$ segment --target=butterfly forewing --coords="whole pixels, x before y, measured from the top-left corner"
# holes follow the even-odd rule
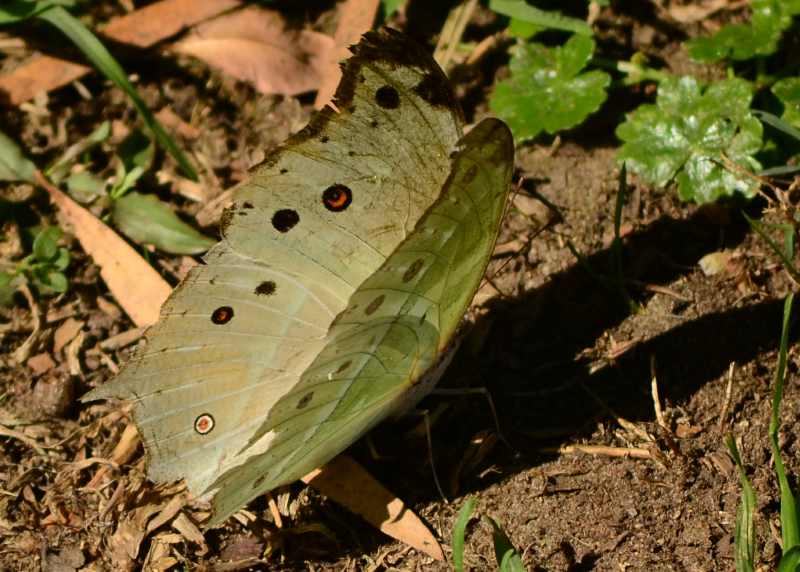
[[[461,134],[461,115],[443,73],[424,50],[397,32],[369,33],[354,49],[354,56],[347,62],[335,101],[338,112],[327,108],[256,170],[251,180],[236,190],[234,206],[225,213],[221,224],[223,240],[205,256],[206,264],[193,269],[163,307],[160,321],[147,333],[147,346],[140,348],[115,380],[85,396],[86,400],[115,397],[134,401],[133,415],[145,443],[150,477],[157,482],[185,478],[191,491],[200,495],[229,467],[235,465],[238,453],[253,440],[278,400],[299,383],[300,377],[325,346],[327,331],[356,288],[379,267],[410,231],[438,195],[450,169],[450,157]],[[245,491],[238,498],[240,505],[255,495]],[[311,416],[311,426],[323,422]],[[259,442],[266,451],[268,438]]]

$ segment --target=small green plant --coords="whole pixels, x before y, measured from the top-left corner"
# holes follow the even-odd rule
[[[148,108],[122,68],[96,36],[65,8],[76,5],[73,0],[7,0],[0,8],[0,25],[14,24],[30,18],[37,18],[47,22],[64,34],[77,46],[92,65],[122,90],[128,97],[141,116],[143,121],[156,140],[170,153],[187,177],[197,181],[197,174],[185,155]]]
[[[616,136],[624,142],[618,153],[618,160],[623,161],[645,180],[661,188],[675,179],[681,199],[702,203],[711,202],[723,196],[738,192],[747,197],[753,197],[758,184],[744,173],[762,168],[754,156],[762,146],[762,125],[749,110],[753,89],[747,81],[735,78],[715,83],[703,89],[693,77],[687,76],[680,78],[671,78],[660,83],[656,103],[642,105],[629,115],[626,121],[617,127]],[[742,170],[737,173],[729,167],[731,162]],[[723,157],[727,158],[728,164],[723,162]]]
[[[485,516],[482,519],[484,523],[491,527],[496,561],[500,572],[526,572],[521,555],[510,540],[498,522],[493,517]],[[466,527],[471,519],[476,505],[476,499],[472,497],[465,502],[458,515],[452,534],[453,564],[455,572],[464,572],[464,556]]]
[[[30,283],[42,294],[46,295],[66,292],[69,284],[65,272],[70,262],[70,255],[67,249],[58,245],[58,241],[63,234],[58,227],[44,227],[35,231],[32,246],[32,252],[27,256],[6,270],[0,270],[0,304],[9,305],[13,295],[22,280]]]
[[[791,25],[792,16],[800,13],[800,3],[795,0],[753,0],[750,4],[752,13],[749,24],[727,25],[710,37],[697,38],[688,42],[687,47],[691,56],[698,61],[716,61],[726,58],[734,60],[746,60],[759,56],[769,55],[776,51],[783,32]]]
[[[103,123],[88,136],[68,149],[45,170],[45,175],[55,183],[65,183],[68,190],[80,202],[88,203],[100,200],[108,209],[111,222],[133,241],[143,244],[151,244],[164,251],[175,254],[198,254],[207,250],[215,241],[201,233],[178,217],[169,206],[151,194],[142,194],[135,191],[136,184],[152,163],[152,145],[147,144],[146,138],[132,136],[120,145],[115,176],[108,183],[88,169],[72,171],[81,156],[93,147],[105,141],[110,132],[109,124]],[[0,133],[0,180],[35,182],[34,174],[36,167],[13,140]],[[138,144],[126,143],[136,137]]]
[[[563,46],[551,48],[535,43],[519,43],[514,47],[510,64],[511,78],[498,83],[490,100],[491,109],[509,125],[517,142],[534,138],[543,131],[552,134],[575,126],[581,123],[605,101],[610,78],[606,73],[598,70],[582,71],[592,57],[595,46],[594,40],[589,36],[574,34]]]
[[[772,93],[776,96],[783,106],[783,110],[782,119],[796,128],[800,128],[800,77],[790,77],[777,81],[772,87]]]
[[[763,138],[762,118],[749,108],[755,95],[761,101],[769,89],[783,108],[783,120],[800,128],[800,78],[791,76],[797,71],[781,59],[778,50],[790,30],[793,17],[800,14],[800,0],[753,0],[749,10],[750,22],[726,26],[713,36],[691,39],[685,46],[693,58],[699,61],[735,61],[741,70],[730,66],[726,80],[705,82],[691,76],[676,76],[668,70],[650,68],[647,54],[636,52],[624,61],[610,58],[592,39],[593,29],[585,20],[535,6],[544,2],[516,0],[490,0],[489,7],[497,13],[509,18],[507,32],[515,40],[509,63],[510,78],[499,81],[490,99],[490,108],[509,124],[518,143],[579,126],[602,106],[609,95],[640,82],[656,82],[656,103],[643,103],[615,128],[621,143],[617,161],[627,164],[630,171],[656,187],[676,186],[681,199],[702,204],[737,195],[749,199],[757,193],[758,182],[750,173],[761,171],[761,159],[784,161],[797,151],[781,144],[781,140]],[[586,17],[592,13],[587,5],[608,6],[606,2],[587,2]],[[547,45],[532,40],[538,35],[546,39]]]
[[[777,568],[778,572],[794,572],[800,569],[800,517],[797,510],[797,501],[788,481],[782,459],[778,437],[780,425],[780,412],[786,368],[790,323],[794,295],[790,294],[785,300],[778,360],[773,383],[772,415],[769,430],[769,436],[780,493],[780,514],[782,545],[782,555]],[[733,437],[729,435],[726,440],[726,444],[737,467],[742,485],[742,499],[737,513],[735,535],[735,563],[737,572],[755,572],[756,540],[753,520],[756,502],[755,492],[746,474],[738,448]]]

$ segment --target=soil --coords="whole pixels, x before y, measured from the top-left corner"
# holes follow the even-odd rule
[[[758,497],[756,525],[760,569],[774,569],[780,553],[778,497],[767,436],[783,302],[793,285],[766,244],[750,231],[737,204],[719,204],[701,208],[681,203],[673,189],[656,190],[629,176],[628,200],[622,212],[622,284],[613,280],[614,209],[619,193],[613,126],[638,102],[611,101],[580,129],[518,147],[517,174],[523,179],[507,217],[475,311],[476,320],[440,387],[486,389],[461,396],[431,394],[420,406],[433,414],[432,449],[415,431],[417,417],[383,425],[349,451],[428,523],[449,554],[453,523],[466,498],[477,497],[477,513],[498,520],[531,571],[733,571],[733,537],[741,484],[722,439],[729,433],[737,439]],[[192,527],[173,523],[158,535],[135,525],[176,498],[181,487],[156,487],[145,480],[141,450],[123,466],[109,468],[113,479],[98,490],[88,486],[119,440],[127,419],[117,404],[83,404],[77,399],[90,388],[108,381],[130,353],[130,347],[103,349],[102,341],[134,327],[104,287],[91,260],[68,234],[64,242],[72,254],[68,293],[54,297],[20,298],[2,313],[0,363],[0,570],[117,570],[127,548],[136,548],[126,567],[136,569],[148,558],[173,557],[176,570],[446,570],[451,568],[388,538],[314,490],[296,484],[276,496],[286,520],[277,529],[263,498],[248,505],[256,521],[246,525],[234,519],[201,541],[191,536]],[[180,143],[203,161],[205,202],[245,176],[246,169],[310,117],[310,100],[257,95],[251,88],[185,62],[158,68],[132,60],[124,63],[153,109],[168,107],[194,129]],[[125,97],[94,75],[81,80],[95,99],[85,101],[70,87],[55,92],[32,108],[2,110],[4,129],[44,164],[107,119],[123,132],[137,120]],[[642,42],[669,68],[685,71],[688,59],[681,43],[689,31],[660,22],[651,14],[619,18],[609,9],[601,12],[601,22],[614,22],[614,35]],[[781,440],[789,474],[798,472],[798,355],[790,349]],[[59,222],[45,195],[14,187],[26,200],[13,206],[13,222],[5,221],[6,239],[16,227]],[[475,518],[467,528],[466,564],[473,570],[496,569],[490,527]],[[499,53],[485,61],[478,92],[467,82],[455,86],[467,103],[467,117],[485,115],[487,87],[505,64]],[[171,192],[164,180],[149,174],[145,181],[190,221],[203,205]],[[187,260],[152,252],[152,261],[174,285],[185,271]],[[707,276],[698,264],[702,256],[724,252],[727,260],[719,274]],[[18,354],[39,318],[43,331],[23,361]],[[430,458],[450,500],[444,502],[435,488]],[[467,30],[474,41],[488,28],[475,25]],[[177,178],[173,163],[164,159],[161,169]],[[759,215],[763,205],[750,204],[751,215]],[[98,152],[94,168],[110,157]],[[203,511],[188,504],[190,518]],[[116,133],[108,151],[123,137]]]

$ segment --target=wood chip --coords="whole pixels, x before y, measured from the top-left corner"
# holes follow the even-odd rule
[[[85,322],[77,320],[73,318],[67,318],[56,330],[54,334],[53,347],[54,354],[58,355],[67,344],[74,339],[84,326]]]

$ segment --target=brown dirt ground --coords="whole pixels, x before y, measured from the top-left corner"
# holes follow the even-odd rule
[[[641,309],[632,314],[618,293],[595,276],[609,274],[617,177],[611,129],[624,110],[606,105],[583,129],[518,149],[518,172],[527,179],[499,239],[505,250],[489,267],[493,285],[503,294],[490,299],[442,383],[446,387],[485,387],[493,398],[506,445],[498,437],[484,396],[430,396],[422,407],[438,413],[433,430],[433,459],[451,500],[444,504],[434,488],[425,440],[407,436],[417,419],[380,427],[371,437],[382,458],[375,460],[361,442],[351,452],[420,514],[447,546],[456,514],[468,496],[478,497],[478,512],[498,519],[532,571],[732,570],[734,521],[739,497],[738,478],[721,437],[731,431],[739,440],[758,495],[757,530],[763,569],[772,569],[779,554],[777,498],[766,434],[782,302],[791,285],[771,252],[747,230],[736,206],[697,208],[678,203],[673,191],[658,191],[631,180],[631,197],[623,212],[624,270],[628,291]],[[136,570],[147,557],[173,555],[178,569],[443,570],[450,568],[388,539],[315,491],[295,485],[277,497],[289,516],[284,530],[275,529],[263,498],[249,505],[258,519],[247,528],[236,521],[206,535],[207,546],[190,540],[181,525],[144,532],[136,525],[175,496],[176,487],[154,487],[144,479],[141,454],[113,472],[113,481],[98,492],[85,487],[119,439],[125,420],[113,404],[80,405],[76,397],[109,379],[130,348],[102,350],[98,343],[132,327],[99,280],[98,272],[73,239],[65,240],[73,256],[68,294],[36,300],[45,330],[25,365],[13,355],[31,332],[33,315],[24,299],[3,312],[0,355],[1,425],[15,433],[0,435],[0,570],[105,570],[126,562],[125,549],[142,543],[128,567]],[[245,86],[209,74],[202,66],[166,63],[157,69],[132,61],[128,71],[141,74],[140,87],[153,108],[168,107],[197,129],[193,138],[182,141],[214,174],[203,183],[215,193],[241,178],[246,168],[308,119],[308,101],[257,96]],[[68,89],[50,95],[45,116],[4,109],[4,127],[44,163],[108,118],[122,129],[136,120],[122,95],[94,77],[83,80],[97,99],[87,102]],[[679,35],[634,16],[616,21],[628,38],[643,36],[672,69],[686,69]],[[783,448],[790,473],[798,473],[797,354],[792,350],[784,405]],[[468,528],[466,561],[475,571],[495,568],[489,528],[475,519]],[[14,209],[20,225],[58,221],[46,198],[38,193]],[[706,276],[697,265],[702,255],[726,249],[733,255],[721,275]],[[83,340],[60,351],[53,349],[61,328],[72,319],[81,323]],[[158,255],[152,258],[174,284],[184,270],[185,260]],[[569,445],[591,445],[628,451],[624,456],[555,451]],[[458,92],[473,100],[467,115],[480,115],[485,103],[475,96],[475,85],[460,84]],[[667,428],[656,424],[651,387],[654,371]],[[189,219],[200,208],[198,204],[173,195],[172,200]],[[585,256],[592,274],[570,253],[569,243]],[[166,199],[170,188],[151,177],[148,181]],[[557,210],[527,196],[532,191],[546,198]],[[492,82],[484,69],[482,87]],[[726,386],[732,387],[725,414]],[[201,510],[188,505],[189,518]]]

